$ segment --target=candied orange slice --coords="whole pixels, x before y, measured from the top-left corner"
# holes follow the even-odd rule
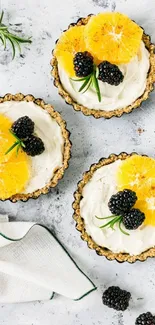
[[[143,156],[135,155],[134,155],[121,162],[117,172],[117,181],[118,189],[126,189],[124,188],[130,189],[136,192],[137,195],[139,200],[144,200],[149,196],[150,190],[154,186],[155,182],[155,160],[151,158]]]
[[[110,13],[101,13],[95,16],[91,17],[88,23],[85,28],[85,40],[87,49],[93,56],[97,58],[101,61],[106,60],[112,63],[119,64],[124,63],[128,63],[137,53],[139,49],[142,38],[143,30],[136,23],[129,19],[126,15],[119,13]]]
[[[54,53],[57,58],[60,65],[68,74],[71,77],[75,76],[74,67],[73,63],[74,55],[78,52],[82,51],[82,52],[86,50],[84,39],[84,32],[85,26],[75,26],[70,28],[62,34],[56,45],[56,47],[54,51]]]
[[[29,179],[30,175],[29,164],[29,160],[25,152],[20,149],[17,156],[16,152],[16,148],[6,155],[6,151],[13,145],[16,140],[13,135],[9,131],[12,124],[12,121],[6,117],[0,114],[0,199],[6,199],[15,194],[20,193],[23,191]]]

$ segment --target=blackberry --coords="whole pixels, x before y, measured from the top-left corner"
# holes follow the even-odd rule
[[[22,117],[17,120],[12,124],[11,131],[20,139],[24,139],[26,138],[34,132],[34,123],[28,116],[24,116]]]
[[[132,208],[134,209],[132,209],[126,213],[124,215],[122,221],[126,229],[132,230],[136,229],[144,222],[145,218],[145,214],[138,209]]]
[[[23,146],[23,150],[28,154],[26,155],[34,156],[42,154],[45,149],[43,141],[38,137],[33,135],[31,136],[30,136],[24,141],[23,142],[25,146],[24,148]]]
[[[149,312],[145,313],[144,313],[139,316],[136,320],[135,325],[155,325],[155,317]]]
[[[119,191],[119,192],[113,195],[112,196],[109,201],[108,206],[112,214],[117,215],[122,215],[126,212],[130,210],[134,205],[136,203],[137,197],[135,192],[131,190],[127,189],[122,190],[124,191]]]
[[[73,59],[75,73],[77,77],[85,77],[92,73],[93,71],[93,57],[89,54],[90,53],[86,51],[84,52],[77,52],[74,57],[74,61]]]
[[[98,67],[99,69],[99,74],[98,79],[104,82],[106,82],[111,85],[117,86],[123,81],[124,77],[121,71],[118,67],[118,66],[107,61],[104,61],[100,63]]]
[[[119,311],[123,311],[127,309],[129,305],[129,301],[131,297],[131,294],[125,290],[120,289],[118,286],[111,286],[104,292],[102,298],[103,304],[109,307]]]

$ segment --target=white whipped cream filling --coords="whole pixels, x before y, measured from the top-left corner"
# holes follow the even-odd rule
[[[101,229],[99,227],[107,222],[107,220],[99,220],[94,216],[102,217],[106,217],[112,215],[108,207],[108,203],[111,196],[117,192],[116,183],[116,176],[117,168],[122,162],[119,160],[109,165],[104,166],[97,170],[94,174],[92,178],[85,186],[82,193],[83,197],[80,204],[80,213],[83,218],[85,222],[85,227],[87,232],[99,246],[105,247],[109,249],[115,253],[128,253],[131,255],[135,255],[140,254],[150,248],[155,246],[155,227],[147,225],[148,226],[143,225],[139,228],[135,230],[130,231],[125,229],[126,228],[122,225],[123,229],[131,235],[129,236],[123,234],[119,229],[117,223],[114,227],[114,231],[108,227]]]
[[[64,142],[60,126],[58,124],[46,111],[32,102],[17,102],[9,101],[0,104],[0,114],[2,114],[14,121],[23,116],[28,116],[34,121],[35,125],[35,134],[42,139],[43,143],[44,141],[45,150],[42,154],[34,157],[30,157],[30,170],[31,174],[30,179],[24,191],[25,194],[30,193],[37,190],[42,188],[49,182],[52,177],[54,173],[55,169],[61,167],[63,163],[63,148]]]
[[[109,111],[123,108],[131,104],[138,98],[143,94],[146,87],[147,74],[150,66],[149,57],[149,53],[145,46],[143,42],[141,42],[141,58],[138,57],[138,55],[133,58],[130,63],[118,65],[124,76],[123,82],[116,86],[112,86],[107,83],[103,83],[101,80],[99,83],[101,94],[101,102],[98,101],[97,95],[95,90],[92,85],[85,93],[78,92],[82,82],[77,82],[70,79],[68,75],[65,71],[60,65],[58,66],[59,72],[59,76],[62,84],[64,88],[71,96],[76,102],[91,109],[102,110]]]

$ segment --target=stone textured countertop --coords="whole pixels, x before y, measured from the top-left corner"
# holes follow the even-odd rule
[[[91,294],[84,299],[78,302],[71,301],[63,297],[56,295],[52,301],[10,305],[0,305],[0,325],[94,325],[130,325],[135,323],[135,318],[142,312],[150,311],[155,314],[154,302],[155,298],[154,260],[149,259],[143,263],[138,262],[132,265],[126,263],[122,264],[107,261],[104,257],[97,256],[95,252],[88,249],[86,243],[80,239],[80,235],[75,229],[75,224],[72,218],[73,212],[72,208],[73,196],[78,181],[81,177],[83,172],[89,168],[90,164],[97,161],[102,157],[106,157],[111,153],[130,152],[134,151],[151,156],[155,156],[155,92],[151,94],[149,100],[131,114],[109,120],[96,120],[92,117],[86,117],[80,112],[76,112],[59,97],[56,89],[53,85],[50,69],[51,52],[57,39],[61,33],[70,23],[75,21],[80,17],[85,16],[90,13],[97,13],[105,10],[120,11],[125,13],[144,27],[145,31],[152,36],[151,40],[155,42],[155,0],[148,0],[64,0],[1,0],[1,7],[5,12],[4,20],[17,33],[32,37],[33,41],[32,45],[23,46],[22,55],[17,55],[14,61],[11,61],[11,52],[8,48],[5,53],[0,46],[0,94],[21,92],[25,94],[32,94],[36,97],[42,98],[53,105],[62,115],[67,122],[68,128],[71,132],[72,150],[72,159],[63,179],[56,188],[52,190],[50,194],[41,197],[35,201],[30,200],[26,203],[19,203],[13,204],[9,202],[0,203],[0,212],[9,214],[13,220],[35,221],[44,224],[54,231],[57,236],[67,248],[78,263],[98,287],[98,291]],[[103,306],[101,297],[104,289],[111,285],[118,285],[132,292],[132,300],[129,309],[123,313],[114,311]]]

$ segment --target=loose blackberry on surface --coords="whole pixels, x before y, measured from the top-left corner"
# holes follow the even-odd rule
[[[29,136],[24,142],[23,140],[24,145],[23,150],[28,154],[26,155],[34,156],[42,154],[45,149],[44,143],[43,143],[42,139],[36,136],[33,135]]]
[[[98,67],[99,71],[99,75],[98,79],[104,82],[106,82],[111,85],[117,86],[123,81],[124,77],[121,71],[118,66],[107,61],[104,61],[100,63]]]
[[[136,320],[135,325],[155,325],[155,317],[149,312],[145,313],[144,313],[139,316]]]
[[[124,191],[119,191],[119,192],[113,195],[112,196],[109,201],[108,206],[112,214],[117,215],[121,215],[128,211],[133,207],[137,200],[137,197],[135,192],[131,190],[127,189],[122,190]]]
[[[134,209],[132,209],[126,213],[124,215],[122,221],[126,229],[131,230],[137,229],[137,228],[141,226],[145,219],[145,214],[141,211],[138,209],[132,208]]]
[[[86,51],[84,52],[77,52],[74,57],[74,61],[73,59],[75,73],[77,77],[85,77],[92,73],[93,71],[93,57]]]
[[[131,297],[131,294],[125,290],[120,289],[118,286],[111,286],[104,292],[102,298],[103,304],[109,307],[119,311],[123,311],[127,309],[129,305],[129,301]]]
[[[24,116],[20,118],[14,122],[11,128],[11,131],[20,139],[24,139],[26,138],[34,132],[34,123],[28,116]]]

